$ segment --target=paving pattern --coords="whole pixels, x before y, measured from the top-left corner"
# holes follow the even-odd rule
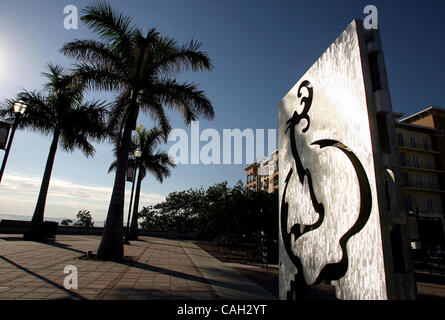
[[[0,235],[0,299],[87,299],[91,300],[160,299],[188,299],[207,300],[233,298],[243,297],[243,288],[230,289],[222,277],[212,268],[206,269],[207,264],[203,264],[205,276],[195,262],[211,260],[216,267],[228,268],[196,246],[189,242],[147,237],[142,237],[140,241],[132,241],[131,245],[125,246],[125,255],[132,258],[132,262],[121,263],[84,259],[86,251],[96,251],[100,240],[97,236],[83,236],[58,235],[56,242],[33,242],[23,241],[19,235]],[[64,280],[70,273],[64,273],[65,266],[76,266],[78,273],[78,288],[69,290],[64,288]],[[233,296],[225,297],[217,294],[218,286],[230,291]],[[245,280],[251,291],[258,291],[258,286]],[[231,277],[238,277],[235,270],[226,273]]]
[[[54,300],[63,299],[86,300],[167,300],[175,299],[194,300],[263,300],[277,299],[270,291],[274,292],[278,277],[276,273],[265,272],[259,267],[223,263],[190,242],[148,237],[141,237],[139,241],[132,241],[132,245],[125,245],[125,255],[131,258],[132,262],[120,263],[85,259],[85,252],[97,250],[100,240],[99,236],[58,235],[56,242],[33,242],[23,241],[20,235],[12,235],[0,234],[0,300]],[[445,276],[425,271],[416,273],[417,280],[418,300],[445,300]],[[65,289],[64,282],[69,273],[63,273],[66,266],[76,266],[78,274],[78,289]],[[270,287],[268,291],[247,278],[261,278],[264,287]]]

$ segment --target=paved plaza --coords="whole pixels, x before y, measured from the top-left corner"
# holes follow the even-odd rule
[[[91,251],[96,252],[100,240],[100,236],[72,235],[58,235],[55,242],[33,242],[23,241],[20,235],[0,235],[0,300],[13,299],[31,299],[48,300],[61,299],[92,300],[165,300],[169,299],[220,300],[274,300],[275,296],[247,278],[228,265],[219,261],[189,241],[184,241],[147,237],[141,237],[139,241],[132,241],[130,245],[125,245],[125,255],[131,258],[131,262],[122,263],[85,259],[86,252]],[[65,266],[75,266],[78,271],[78,288],[69,290],[64,287],[64,280],[69,274],[64,272]]]

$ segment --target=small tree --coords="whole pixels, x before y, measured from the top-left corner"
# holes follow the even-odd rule
[[[173,221],[170,216],[162,214],[155,206],[149,206],[143,208],[139,213],[139,217],[144,220],[140,224],[141,228],[146,230],[169,231],[173,225]]]
[[[61,225],[69,226],[69,225],[73,223],[74,222],[70,219],[63,219],[61,223]]]
[[[278,193],[270,194],[263,192],[257,192],[247,191],[241,181],[231,188],[226,181],[210,186],[206,191],[202,188],[170,193],[163,202],[151,207],[146,207],[138,214],[144,221],[140,224],[142,228],[164,231],[171,231],[175,230],[181,232],[197,231],[202,239],[214,240],[221,244],[231,244],[243,242],[254,243],[259,240],[259,236],[262,230],[269,241],[276,241],[278,237]]]
[[[77,226],[88,227],[92,227],[94,226],[94,222],[92,222],[92,217],[90,213],[90,211],[84,210],[80,210],[77,214],[76,216],[78,220],[74,225]]]

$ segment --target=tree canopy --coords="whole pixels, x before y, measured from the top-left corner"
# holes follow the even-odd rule
[[[262,230],[268,238],[277,239],[278,223],[278,194],[269,194],[263,191],[258,192],[248,191],[240,182],[231,188],[226,181],[213,185],[206,190],[202,188],[170,193],[164,202],[149,207],[145,207],[140,211],[139,215],[143,220],[140,225],[144,229],[167,231],[189,232],[194,231],[199,232],[201,239],[216,240],[221,243],[256,242]]]

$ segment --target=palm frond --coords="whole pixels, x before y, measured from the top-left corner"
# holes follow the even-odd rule
[[[162,104],[156,96],[142,93],[139,100],[141,110],[148,113],[153,121],[155,122],[156,126],[162,130],[165,137],[165,141],[166,143],[169,134],[172,128],[171,129],[170,121],[166,114],[164,106]]]
[[[161,37],[154,51],[154,59],[152,69],[156,71],[160,71],[167,74],[174,72],[175,73],[191,70],[196,71],[213,70],[214,67],[208,54],[202,51],[199,51],[201,44],[193,40],[188,43],[181,46],[178,46],[175,41],[166,37]]]
[[[211,120],[214,116],[214,112],[212,104],[205,95],[204,92],[198,89],[196,84],[186,82],[182,84],[177,83],[175,79],[165,79],[154,84],[146,94],[150,94],[156,96],[161,103],[172,109],[174,109],[182,113],[185,123],[188,124],[192,121],[196,120],[198,116],[202,116],[206,119]]]
[[[71,42],[66,43],[59,51],[65,55],[72,58],[76,59],[77,61],[88,62],[93,64],[98,63],[104,65],[108,64],[119,70],[120,72],[124,72],[126,69],[125,57],[113,51],[112,47],[110,45],[93,40],[76,40]]]
[[[171,173],[170,167],[174,169],[175,165],[168,155],[162,151],[158,151],[157,153],[151,156],[146,158],[142,161],[144,169],[152,174],[158,181],[162,183],[165,177],[170,177]]]
[[[107,122],[108,130],[111,141],[115,146],[116,150],[119,148],[122,135],[125,123],[129,113],[129,109],[131,93],[129,90],[125,90],[116,97],[111,105]]]
[[[49,95],[49,99],[54,99],[55,96],[59,100],[66,100],[72,102],[80,103],[83,99],[83,95],[85,87],[82,83],[76,82],[72,74],[68,74],[62,66],[50,63],[48,63],[46,68],[49,72],[42,72],[42,75],[46,77],[49,80],[44,84],[44,88],[48,91]]]
[[[59,144],[64,151],[68,152],[72,152],[78,149],[82,151],[86,157],[90,157],[94,155],[95,153],[95,149],[91,143],[87,140],[87,138],[80,135],[67,135],[65,131],[64,134],[61,135],[59,139]]]
[[[90,4],[82,11],[84,14],[81,19],[88,27],[99,35],[105,42],[110,44],[113,49],[120,52],[129,58],[132,46],[132,41],[137,29],[132,25],[131,18],[115,10],[107,3],[103,1],[97,1],[91,4]]]
[[[125,84],[125,78],[118,73],[109,65],[96,63],[97,64],[88,64],[83,62],[76,65],[74,71],[74,76],[87,86],[93,89],[102,90],[121,90]]]
[[[106,116],[107,112],[105,103],[99,101],[95,101],[90,103],[85,103],[68,109],[61,122],[61,136],[60,143],[63,149],[70,152],[79,149],[88,157],[94,155],[95,151],[94,148],[88,140],[102,141],[107,135]]]
[[[0,117],[8,121],[14,121],[15,117],[16,117],[13,110],[13,106],[16,101],[21,100],[27,105],[26,112],[21,116],[18,128],[38,132],[39,132],[45,135],[51,134],[56,125],[56,117],[53,109],[48,106],[48,98],[41,93],[36,91],[30,92],[25,90],[17,95],[16,99],[9,99],[4,102],[0,110]]]

